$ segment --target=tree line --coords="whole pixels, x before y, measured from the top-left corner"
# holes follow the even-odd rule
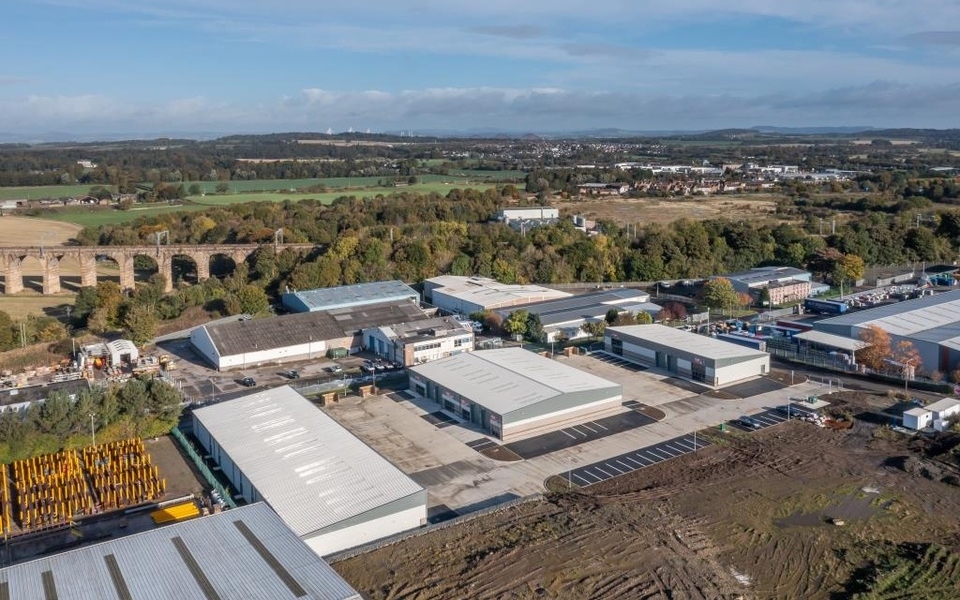
[[[141,379],[135,378],[122,385],[114,385],[107,388],[95,388],[78,392],[74,400],[63,392],[54,392],[42,403],[35,402],[23,411],[6,410],[0,413],[0,464],[43,454],[54,453],[64,449],[79,448],[91,444],[91,425],[98,443],[102,443],[136,437],[153,437],[166,434],[177,424],[180,414],[180,396],[176,389],[160,379]]]

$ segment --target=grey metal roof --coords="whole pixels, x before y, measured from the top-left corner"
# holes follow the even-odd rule
[[[364,328],[418,320],[427,318],[423,311],[410,302],[403,301],[344,308],[325,311],[290,314],[266,318],[223,323],[205,326],[206,332],[218,350],[221,357],[235,355],[255,349],[259,351],[325,340],[329,340],[352,336]]]
[[[425,280],[425,283],[434,286],[431,294],[438,294],[492,309],[496,309],[502,306],[508,306],[570,296],[568,293],[536,285],[503,284],[493,279],[479,276],[468,277],[462,276],[444,275]]]
[[[413,367],[410,370],[502,416],[553,397],[568,393],[609,389],[612,395],[621,393],[621,388],[618,384],[568,366],[560,362],[520,348],[504,348],[459,354]]]
[[[630,326],[608,327],[606,331],[618,333],[622,337],[648,341],[683,350],[708,359],[716,360],[734,358],[745,358],[768,355],[767,353],[729,342],[667,326],[656,324],[647,324]]]
[[[722,276],[728,280],[741,282],[747,285],[755,283],[764,283],[775,280],[782,280],[803,277],[809,278],[811,274],[807,271],[792,267],[780,266],[774,266],[770,267],[759,267]]]
[[[420,300],[418,292],[403,282],[398,280],[363,283],[352,285],[292,292],[284,295],[284,305],[288,296],[298,298],[310,311],[325,310],[350,306],[356,306],[408,299]]]
[[[864,342],[846,337],[815,330],[795,334],[792,338],[853,352],[859,350],[870,345]]]
[[[472,329],[465,328],[462,324],[452,317],[445,316],[405,323],[394,324],[378,328],[388,337],[407,341],[440,338],[450,335],[473,335]]]
[[[65,552],[0,570],[0,596],[17,599],[98,600],[162,600],[259,599],[360,600],[361,596],[286,526],[267,505],[259,503]]]
[[[194,415],[264,499],[298,535],[303,536],[333,524],[420,492],[424,489],[289,386],[281,386],[196,410]]]
[[[504,318],[514,311],[519,310],[524,310],[531,314],[536,314],[540,317],[541,323],[544,327],[570,322],[603,318],[611,308],[627,309],[627,307],[647,302],[651,298],[649,294],[641,290],[626,288],[607,290],[594,292],[503,309],[496,311]]]
[[[942,337],[938,332],[945,332],[944,328],[960,325],[960,290],[946,292],[853,312],[818,321],[814,327],[866,327],[875,324],[892,335],[905,336],[916,336],[928,330],[932,335],[928,341],[938,341],[934,338],[945,339],[956,336],[957,332]]]

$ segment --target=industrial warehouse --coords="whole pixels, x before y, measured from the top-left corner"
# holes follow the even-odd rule
[[[474,425],[493,436],[505,441],[510,441],[598,418],[621,410],[622,391],[620,385],[565,365],[558,361],[518,348],[509,348],[461,354],[410,368],[410,391],[435,402],[445,411]]]
[[[403,282],[396,280],[358,284],[285,293],[281,297],[283,307],[290,312],[315,312],[389,302],[409,301],[418,306],[420,298],[418,292]]]
[[[193,411],[193,431],[200,443],[246,502],[265,501],[316,554],[326,555],[421,526],[426,522],[427,491],[291,388],[282,386]]]
[[[770,357],[767,353],[728,342],[656,324],[606,328],[604,346],[606,352],[646,366],[651,366],[714,387],[721,387],[742,380],[766,374],[770,367]]]
[[[210,364],[219,370],[310,359],[324,355],[329,349],[342,348],[352,353],[360,350],[362,329],[425,320],[428,316],[412,302],[400,301],[347,307],[317,312],[307,312],[260,319],[235,321],[198,327],[190,333],[192,347]]]
[[[854,340],[859,340],[862,333],[871,326],[876,326],[888,333],[893,346],[902,341],[911,342],[920,355],[923,370],[950,373],[960,366],[960,290],[946,292],[853,312],[819,321],[813,324],[815,330],[845,337]]]
[[[424,280],[424,301],[446,312],[468,315],[478,312],[522,305],[547,300],[570,297],[568,293],[536,285],[504,284],[490,278],[478,276],[468,277],[464,276],[444,275]]]
[[[178,599],[251,598],[327,600],[360,600],[361,596],[326,563],[314,553],[265,504],[259,503],[217,514],[49,556],[0,570],[0,598],[78,600]]]
[[[471,352],[474,348],[474,333],[452,317],[447,316],[401,324],[389,325],[363,330],[363,338],[365,349],[389,360],[406,366],[410,366],[464,352]]]

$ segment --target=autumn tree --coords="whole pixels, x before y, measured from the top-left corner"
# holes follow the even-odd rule
[[[884,366],[884,361],[890,358],[892,350],[890,337],[887,332],[873,323],[860,332],[860,339],[867,345],[855,352],[856,360],[871,370],[878,371],[882,370]]]
[[[894,345],[892,352],[892,360],[899,364],[901,368],[902,375],[905,380],[911,379],[922,367],[922,359],[919,351],[912,342],[905,340],[901,340]]]
[[[662,307],[658,317],[661,321],[665,321],[682,320],[686,319],[688,313],[686,308],[682,303],[675,301],[670,301],[665,303]]]
[[[529,313],[526,310],[520,309],[511,313],[503,323],[502,327],[504,331],[513,336],[521,336],[526,333],[528,324]]]
[[[641,311],[636,314],[635,319],[636,324],[653,324],[653,317],[647,311]]]
[[[603,336],[607,325],[606,319],[594,322],[587,322],[580,326],[582,330],[592,337],[599,338]]]
[[[705,306],[712,308],[719,308],[723,309],[734,308],[740,304],[740,298],[729,279],[720,277],[709,281],[704,284],[700,292],[700,302]]]

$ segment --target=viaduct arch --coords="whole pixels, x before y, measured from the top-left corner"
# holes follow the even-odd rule
[[[25,258],[32,257],[39,261],[42,268],[42,295],[55,294],[61,291],[59,263],[66,257],[71,257],[80,265],[81,287],[97,285],[96,261],[98,256],[105,256],[115,261],[120,268],[120,285],[123,290],[131,290],[135,288],[134,259],[141,255],[149,257],[157,263],[159,273],[166,277],[166,292],[173,291],[172,261],[175,256],[185,256],[196,262],[198,283],[210,278],[210,259],[218,255],[229,257],[237,266],[265,245],[259,244],[175,245],[153,246],[57,246],[35,247],[0,247],[0,269],[4,276],[4,294],[16,294],[24,290],[22,266]],[[272,244],[278,252],[285,249],[308,251],[316,248],[315,244]]]

